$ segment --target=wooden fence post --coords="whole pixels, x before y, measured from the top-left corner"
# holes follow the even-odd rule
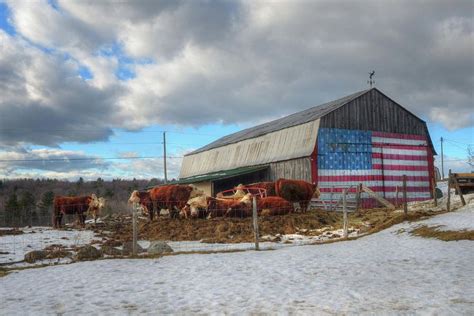
[[[137,221],[137,215],[138,203],[134,203],[133,207],[132,220],[133,229],[132,242],[132,254],[133,256],[137,256],[137,238],[138,234]]]
[[[403,189],[404,207],[404,211],[405,217],[407,217],[408,209],[408,204],[407,206],[408,201],[407,196],[407,176],[405,175],[403,175]]]
[[[435,207],[438,206],[437,196],[436,191],[436,181],[434,178],[432,181],[433,191],[434,205]]]
[[[330,211],[334,210],[333,209],[333,196],[334,186],[331,186],[330,197]]]
[[[453,174],[452,177],[452,183],[453,183],[458,194],[459,195],[463,206],[467,205],[466,204],[464,197],[460,188],[459,183],[458,183],[456,174]]]
[[[346,238],[348,237],[348,225],[347,212],[346,197],[348,189],[344,189],[343,192],[343,237]]]
[[[359,183],[357,186],[356,197],[356,211],[358,211],[360,207],[361,203],[362,184],[363,183]]]
[[[451,187],[451,169],[449,169],[448,181],[447,196],[447,210],[449,213],[450,209],[451,195],[451,193],[450,195]]]
[[[395,205],[398,209],[399,203],[399,187],[397,184],[396,189],[396,194],[395,201]]]
[[[258,222],[257,205],[256,196],[253,196],[253,202],[252,200],[253,210],[253,224],[255,240],[255,250],[259,250],[259,229]]]

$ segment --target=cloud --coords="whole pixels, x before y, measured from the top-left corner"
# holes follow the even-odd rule
[[[77,71],[78,65],[73,61],[54,54],[48,54],[37,48],[32,47],[23,40],[9,36],[0,30],[0,88],[2,92],[0,96],[0,143],[4,145],[15,145],[21,143],[54,146],[66,141],[86,142],[107,139],[112,133],[112,127],[114,123],[114,101],[120,93],[119,86],[99,88],[79,77]]]
[[[65,142],[87,142],[108,140],[114,128],[139,129],[157,124],[198,127],[210,123],[235,124],[253,124],[298,111],[366,88],[367,72],[376,69],[376,86],[414,113],[431,122],[438,123],[451,130],[473,126],[474,46],[474,26],[471,1],[459,1],[454,5],[445,1],[383,2],[372,0],[360,2],[308,1],[144,1],[135,2],[97,1],[58,1],[56,7],[44,2],[8,1],[11,23],[17,33],[10,35],[0,31],[0,146],[8,149],[32,145],[58,146]],[[156,175],[158,161],[134,161],[135,168],[144,175]],[[80,78],[81,68],[91,73],[90,78]],[[125,68],[130,74],[122,77],[117,74]]]
[[[95,157],[82,152],[57,149],[32,149],[16,148],[16,150],[4,151],[0,151],[0,177],[15,177],[27,170],[34,169],[43,174],[50,172],[62,173],[79,172],[83,172],[89,169],[100,170],[104,170],[110,167],[110,163],[105,161],[99,157]]]

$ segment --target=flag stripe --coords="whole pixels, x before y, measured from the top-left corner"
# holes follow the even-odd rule
[[[430,198],[430,180],[427,145],[427,141],[424,136],[416,135],[409,135],[390,133],[321,128],[318,137],[318,184],[320,188],[322,199],[327,199],[331,192],[342,192],[343,188],[354,187],[361,183],[370,188],[375,192],[382,193],[386,197],[395,197],[395,191],[403,186],[403,176],[407,175],[407,189],[409,200]]]
[[[374,137],[390,138],[401,139],[406,139],[421,140],[425,141],[426,140],[425,136],[420,135],[404,134],[390,133],[374,131],[372,133],[373,138]]]

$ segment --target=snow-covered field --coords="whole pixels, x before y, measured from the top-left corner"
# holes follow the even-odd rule
[[[20,229],[25,233],[18,235],[8,235],[0,237],[0,263],[8,263],[23,260],[25,252],[26,253],[33,250],[41,250],[48,246],[55,244],[61,244],[65,246],[78,246],[88,244],[94,239],[94,233],[89,230],[56,230],[49,227],[33,227]]]
[[[290,247],[272,251],[231,253],[203,255],[195,254],[162,257],[158,259],[124,260],[104,260],[22,271],[0,278],[0,314],[8,315],[41,314],[167,314],[217,314],[291,313],[308,314],[457,314],[474,315],[474,254],[472,241],[447,242],[413,236],[406,232],[423,222],[400,224],[379,233],[351,241],[313,246]],[[473,213],[464,210],[432,218],[424,222],[452,225],[460,221],[474,222]]]

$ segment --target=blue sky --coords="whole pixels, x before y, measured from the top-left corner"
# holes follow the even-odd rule
[[[0,139],[0,156],[4,159],[46,159],[50,157],[90,157],[162,156],[162,131],[167,131],[168,155],[177,157],[230,133],[365,89],[366,71],[375,67],[377,87],[426,121],[436,150],[440,153],[440,137],[444,137],[446,168],[463,171],[469,170],[466,159],[468,145],[474,146],[472,72],[473,19],[461,8],[445,8],[432,3],[433,16],[426,15],[423,22],[415,14],[424,10],[424,4],[416,3],[411,11],[390,3],[396,16],[379,16],[381,8],[373,1],[344,8],[324,3],[299,3],[283,2],[272,5],[256,1],[249,12],[248,3],[237,1],[230,6],[223,2],[197,6],[194,2],[172,3],[84,3],[77,1],[8,1],[0,5],[0,54],[0,67],[6,75],[0,78],[0,86],[7,87],[0,99],[0,114],[10,119],[0,120],[0,124],[6,126]],[[82,175],[93,178],[102,173],[106,177],[162,177],[162,169],[159,158],[148,163],[131,160],[110,161],[88,165],[44,168],[40,165],[6,164],[0,177],[43,176],[74,178]],[[387,34],[378,34],[375,27],[354,21],[350,29],[337,25],[328,15],[339,18],[367,12],[371,16],[376,15],[374,25],[383,21]],[[179,173],[179,158],[170,167],[171,178]],[[318,24],[307,33],[305,28],[319,15]],[[425,46],[428,53],[419,55],[418,45]],[[332,14],[319,16],[322,6]],[[399,20],[407,21],[411,28],[398,24]],[[373,58],[365,58],[367,48]],[[398,40],[386,41],[391,35]]]

